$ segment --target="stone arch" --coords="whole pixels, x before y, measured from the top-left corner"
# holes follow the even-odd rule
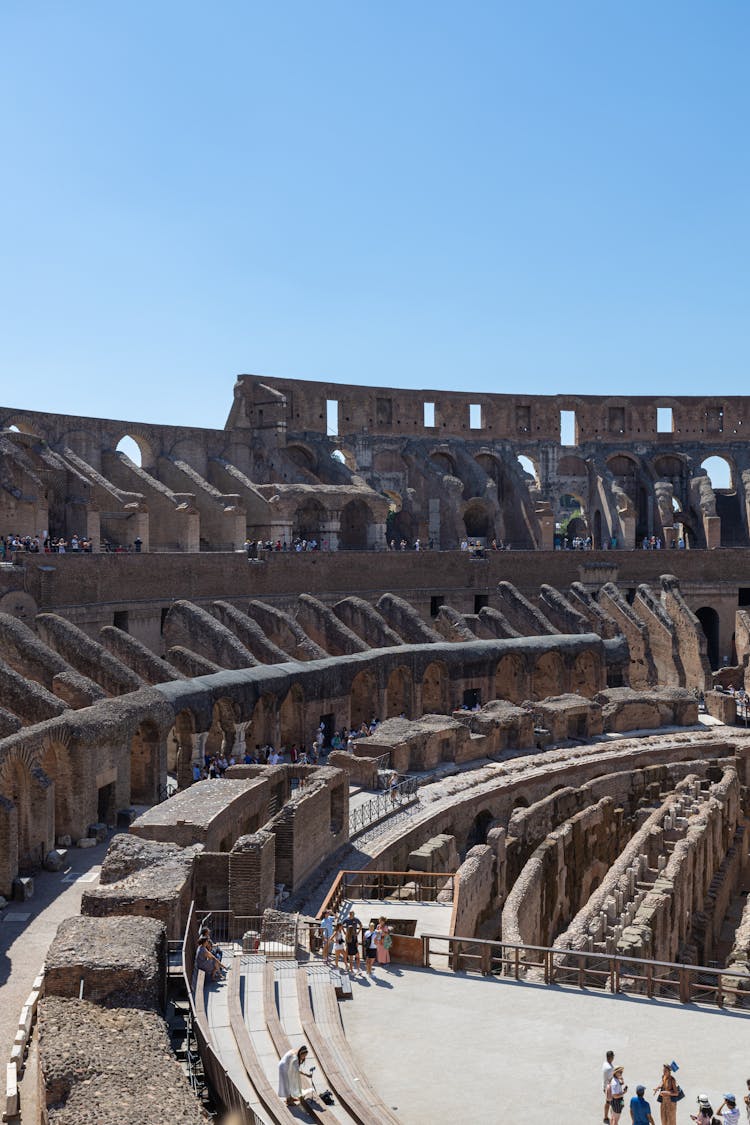
[[[515,703],[520,703],[529,696],[528,674],[526,663],[522,657],[516,654],[509,654],[501,658],[496,666],[495,679],[495,696],[499,699],[505,699]]]
[[[355,728],[365,722],[369,722],[373,716],[378,717],[380,700],[374,673],[364,670],[356,674],[353,679],[350,690],[350,726]]]
[[[532,480],[526,482],[531,486],[538,486],[540,481],[539,463],[533,458],[527,454],[519,454],[517,458],[521,471],[525,478],[529,476]]]
[[[733,491],[736,472],[733,462],[724,454],[714,454],[705,457],[701,462],[700,467],[705,470],[714,491]]]
[[[80,836],[74,817],[74,804],[73,783],[75,775],[68,747],[63,740],[51,739],[43,746],[40,761],[41,768],[53,784],[54,790],[54,838],[65,835],[73,837]]]
[[[357,472],[357,464],[355,455],[351,449],[338,447],[331,452],[331,459],[337,461],[341,464],[345,465],[351,472]]]
[[[321,540],[322,532],[322,526],[326,518],[326,511],[323,505],[314,497],[307,497],[295,510],[293,518],[293,535],[304,540]]]
[[[250,721],[250,729],[247,735],[247,742],[252,751],[258,746],[270,745],[276,747],[278,735],[278,713],[276,696],[270,693],[264,693],[255,704]]]
[[[137,430],[131,428],[121,435],[115,446],[115,451],[124,453],[137,465],[145,469],[152,467],[155,463],[155,456],[150,440]]]
[[[280,742],[282,746],[288,746],[293,743],[305,746],[308,733],[305,723],[305,703],[304,694],[299,684],[293,684],[282,701],[279,712]]]
[[[395,540],[397,548],[402,540],[406,540],[407,545],[412,546],[417,538],[417,523],[414,516],[411,512],[405,511],[403,508],[396,512],[391,523],[391,533],[390,537]]]
[[[441,661],[433,661],[425,667],[422,676],[421,690],[422,714],[446,714],[450,707],[448,670],[445,663]]]
[[[599,663],[592,652],[583,652],[576,657],[571,670],[570,685],[570,691],[591,698],[599,689]]]
[[[135,803],[152,804],[158,799],[161,774],[161,740],[159,730],[152,720],[144,720],[139,725],[131,740],[130,751],[130,791],[131,801]]]
[[[313,451],[307,446],[298,442],[286,445],[285,452],[290,461],[296,466],[308,472],[314,471],[317,461],[317,459]]]
[[[560,654],[554,651],[550,651],[539,657],[533,669],[531,687],[531,697],[534,701],[543,699],[561,694],[565,689],[565,680],[564,667]]]
[[[530,808],[529,800],[522,794],[515,795],[513,800],[512,809],[514,810],[518,808]]]
[[[413,684],[411,671],[404,666],[400,666],[391,672],[387,682],[385,712],[387,718],[399,716],[403,713],[407,718],[411,718],[413,707]]]
[[[374,529],[375,521],[373,514],[368,504],[363,499],[355,499],[346,504],[342,509],[340,525],[340,545],[341,549],[358,550],[366,550],[369,544],[371,529]]]
[[[467,853],[474,846],[486,844],[488,832],[495,817],[490,809],[483,809],[476,815],[467,835],[466,846]]]
[[[40,770],[33,755],[24,747],[5,757],[0,775],[3,794],[13,806],[8,811],[9,851],[12,855],[15,840],[17,870],[22,875],[28,875],[41,866],[48,843],[48,808],[44,800],[45,791],[51,789],[51,784]]]
[[[451,475],[456,476],[456,466],[454,458],[450,453],[444,450],[437,450],[429,454],[429,461],[444,475]]]
[[[566,454],[559,459],[558,466],[558,476],[565,477],[573,477],[588,478],[588,471],[586,463],[581,457],[570,454]]]

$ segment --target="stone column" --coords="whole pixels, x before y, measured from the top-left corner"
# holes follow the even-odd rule
[[[329,551],[338,551],[340,543],[340,534],[341,510],[328,510],[325,515],[321,523],[320,536],[321,534],[321,543],[326,542]]]
[[[240,723],[235,723],[235,740],[233,750],[233,754],[236,761],[240,761],[246,752],[246,735],[247,729],[250,724],[248,720]]]

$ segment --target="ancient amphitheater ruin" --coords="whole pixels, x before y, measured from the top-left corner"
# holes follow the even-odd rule
[[[0,408],[0,533],[6,540],[0,592],[0,923],[33,910],[35,882],[77,878],[96,842],[110,841],[106,855],[81,892],[80,913],[61,922],[43,965],[12,968],[28,975],[28,1002],[12,1013],[5,1109],[53,1125],[222,1120],[250,1123],[454,1120],[455,1106],[420,1110],[420,1096],[395,1093],[350,1011],[366,1004],[349,974],[322,963],[318,921],[323,909],[389,919],[393,964],[449,990],[453,978],[560,1000],[553,988],[729,1011],[738,1019],[750,1002],[750,911],[746,836],[750,756],[744,688],[750,645],[750,454],[742,432],[750,427],[750,399],[542,397],[403,391],[240,376],[224,430],[191,429]],[[288,1108],[275,1089],[278,1060],[306,1039],[335,1105],[312,1098]],[[232,969],[225,983],[209,983],[196,961],[197,929],[207,920]],[[730,466],[730,487],[714,488],[703,464],[718,455]],[[333,733],[372,725],[346,749],[331,747]],[[234,759],[222,777],[196,780],[210,759]],[[291,760],[291,746],[309,748],[321,731],[319,760]],[[561,525],[592,549],[561,550]],[[561,445],[561,415],[575,415],[573,444]],[[125,436],[137,443],[138,457],[117,449]]]

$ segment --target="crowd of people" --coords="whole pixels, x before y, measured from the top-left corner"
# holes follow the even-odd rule
[[[625,1105],[628,1086],[625,1082],[623,1065],[615,1065],[614,1051],[607,1051],[602,1068],[602,1087],[605,1100],[603,1122],[607,1125],[618,1125]],[[679,1065],[673,1061],[663,1064],[661,1076],[653,1089],[652,1095],[659,1107],[659,1125],[677,1125],[677,1105],[684,1097],[684,1093],[676,1078]],[[696,1113],[689,1113],[690,1120],[700,1125],[737,1125],[740,1121],[740,1112],[735,1094],[725,1093],[715,1110],[708,1094],[697,1095]],[[629,1100],[630,1125],[656,1125],[650,1102],[646,1099],[646,1087],[640,1083]],[[747,1091],[743,1099],[748,1121],[750,1121],[750,1079],[746,1081]]]
[[[346,970],[355,975],[361,975],[363,962],[366,976],[372,978],[374,966],[387,967],[391,961],[392,931],[385,917],[371,920],[366,928],[352,912],[344,919],[336,920],[332,911],[325,909],[321,920],[319,930],[321,957],[326,964],[333,963],[337,969],[342,962]]]
[[[92,553],[94,545],[90,539],[76,535],[72,536],[69,540],[61,536],[57,537],[51,537],[47,534],[36,536],[10,534],[6,536],[0,536],[0,561],[6,561],[16,552],[35,553]]]
[[[343,750],[353,754],[356,741],[374,734],[381,722],[374,716],[369,723],[363,721],[358,728],[341,727],[327,742],[325,724],[321,722],[308,746],[293,742],[289,747],[283,745],[278,749],[270,744],[256,744],[254,750],[247,746],[241,756],[231,752],[227,755],[225,742],[219,752],[206,751],[202,762],[193,762],[193,781],[198,781],[223,777],[229,767],[237,764],[250,765],[276,765],[281,764],[316,765],[326,758],[330,750]]]

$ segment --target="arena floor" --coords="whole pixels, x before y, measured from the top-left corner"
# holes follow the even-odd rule
[[[642,1081],[657,1123],[659,1107],[650,1093],[661,1075],[661,1062],[675,1060],[681,1065],[677,1077],[687,1094],[679,1109],[678,1121],[695,1111],[697,1093],[708,1093],[715,1107],[726,1091],[742,1099],[750,1072],[747,1055],[750,1014],[540,986],[431,970],[396,968],[377,971],[375,982],[355,981],[353,1001],[339,1005],[347,1036],[378,1092],[408,1125],[452,1125],[456,1122],[527,1122],[531,1125],[572,1125],[602,1121],[601,1066],[607,1049],[615,1050],[616,1062],[625,1067],[625,1082],[630,1086],[622,1122],[630,1122],[627,1100]]]

